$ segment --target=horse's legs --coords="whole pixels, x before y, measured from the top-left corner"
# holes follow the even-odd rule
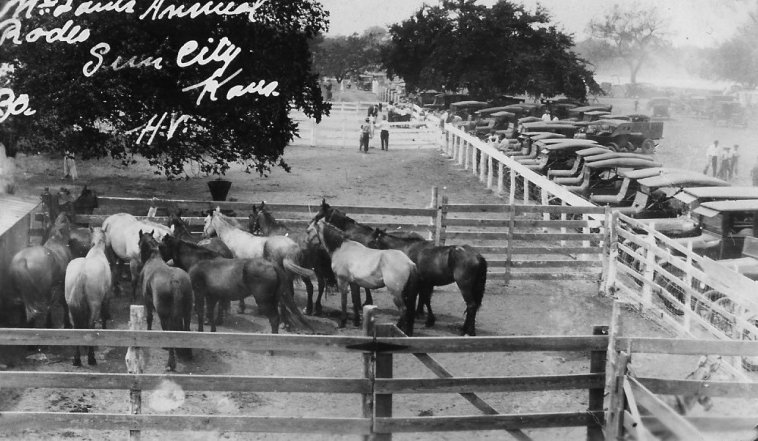
[[[63,325],[64,329],[72,329],[72,324],[70,318],[69,310],[68,305],[65,299],[65,295],[64,286],[54,288],[57,300],[61,306],[63,310]]]
[[[80,349],[78,345],[74,347],[73,366],[80,367],[82,366],[81,359]]]
[[[97,365],[97,364],[94,352],[94,347],[92,346],[88,346],[88,365],[92,366]]]
[[[216,320],[214,320],[215,311],[217,302],[218,302],[218,298],[211,296],[208,300],[207,314],[209,319],[211,328],[211,332],[216,332]],[[222,308],[219,308],[218,314],[221,319],[222,317]]]
[[[366,297],[365,301],[362,306],[371,305],[373,305],[374,304],[372,295],[370,289],[366,288],[364,288],[365,290]],[[358,300],[358,303],[360,303],[360,297]]]
[[[131,280],[132,292],[132,303],[136,302],[137,296],[139,274],[140,274],[139,262],[135,260],[130,260],[129,263]]]
[[[176,367],[176,360],[175,349],[172,347],[167,348],[168,352],[168,359],[166,367],[166,371],[175,371]],[[166,331],[171,330],[175,330],[171,325],[172,319],[163,315],[159,314],[159,318],[161,325],[162,330]]]
[[[322,305],[321,301],[326,287],[326,281],[323,276],[317,275],[318,291],[318,295],[316,300],[315,311],[315,316],[319,316],[323,315]]]
[[[426,318],[425,325],[427,327],[433,327],[436,321],[436,318],[433,313],[431,306],[431,298],[433,290],[433,285],[423,285],[419,291],[419,296],[417,314],[418,316],[418,310],[423,310],[423,306],[426,305],[427,312],[428,314]]]
[[[343,328],[346,326],[347,318],[347,290],[351,288],[346,280],[339,279],[338,282],[338,287],[340,292],[341,298],[341,312],[339,324],[339,328]]]
[[[313,285],[310,278],[305,277],[301,277],[305,285],[307,296],[307,303],[305,311],[305,314],[310,315],[313,313],[313,304],[312,300],[313,296]]]
[[[152,304],[149,302],[145,302],[146,317],[147,325],[147,329],[149,332],[152,328],[153,318],[153,311]]]
[[[359,327],[361,324],[361,308],[360,287],[356,284],[350,284],[352,304],[353,308],[354,320],[354,326]],[[370,294],[367,288],[367,300]]]
[[[246,305],[244,299],[245,298],[241,299],[240,299],[238,303],[238,308],[237,312],[240,314],[244,314],[244,313],[246,309]]]

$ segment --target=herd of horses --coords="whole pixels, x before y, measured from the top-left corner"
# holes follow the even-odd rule
[[[126,213],[113,214],[105,219],[101,228],[77,227],[73,225],[73,203],[56,215],[42,245],[27,247],[14,255],[9,268],[10,288],[0,298],[7,312],[15,305],[21,325],[34,326],[43,316],[47,327],[52,327],[51,306],[60,301],[64,311],[63,324],[65,328],[92,329],[98,320],[106,327],[111,296],[118,293],[121,263],[129,263],[132,303],[142,300],[146,308],[148,330],[152,329],[153,315],[157,314],[163,330],[189,331],[193,310],[197,318],[197,331],[203,331],[205,322],[215,331],[231,301],[238,300],[240,311],[244,311],[246,297],[253,296],[260,313],[268,318],[272,333],[277,333],[281,322],[287,326],[314,331],[304,314],[322,314],[321,298],[327,285],[336,285],[341,295],[340,328],[347,324],[347,292],[351,291],[354,325],[360,325],[361,288],[366,289],[366,303],[373,303],[370,290],[386,287],[399,311],[398,327],[412,337],[415,317],[426,313],[426,326],[433,326],[435,321],[431,306],[433,287],[456,283],[466,304],[465,319],[460,333],[464,335],[476,335],[475,320],[485,289],[488,262],[472,248],[464,245],[438,246],[414,233],[392,233],[360,224],[324,200],[306,230],[296,230],[275,219],[264,203],[254,207],[247,228],[217,210],[206,213],[202,241],[195,240],[179,213],[170,214],[168,226],[138,218]],[[304,312],[296,306],[293,281],[301,278],[307,290],[307,305]],[[191,358],[191,350],[170,348],[166,370],[176,370],[176,356]],[[88,349],[88,364],[96,364],[93,347]],[[317,280],[318,294],[314,307],[312,278]],[[81,366],[80,352],[77,346],[73,359],[74,365]]]

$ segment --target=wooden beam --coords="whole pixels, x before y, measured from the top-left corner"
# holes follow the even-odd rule
[[[660,420],[667,429],[678,437],[683,440],[694,441],[705,440],[705,437],[689,422],[632,377],[627,376],[628,388],[640,406],[645,408]]]
[[[377,379],[375,390],[390,393],[457,393],[461,394],[465,392],[503,392],[562,390],[597,388],[603,386],[604,375],[596,373],[594,374],[575,374],[531,376],[487,377],[461,377],[451,378],[447,377],[430,379],[424,378],[408,378],[383,380]],[[430,367],[430,359],[417,357],[428,367]],[[442,372],[432,369],[436,374]]]
[[[534,428],[577,427],[586,426],[597,418],[602,419],[602,412],[564,412],[560,413],[510,414],[475,416],[441,417],[377,418],[374,427],[379,432],[391,433],[408,432],[439,432],[462,431],[499,430]]]

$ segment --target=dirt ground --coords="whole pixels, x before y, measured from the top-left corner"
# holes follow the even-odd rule
[[[292,167],[292,174],[276,169],[266,178],[234,171],[227,177],[233,182],[229,199],[254,202],[319,203],[322,197],[337,204],[420,207],[429,204],[431,186],[444,187],[451,203],[497,203],[503,201],[486,189],[469,173],[462,172],[434,149],[372,150],[365,156],[351,147],[295,147],[288,148],[284,157]],[[489,281],[477,325],[479,335],[587,335],[595,324],[609,324],[611,299],[599,296],[596,282],[575,282]],[[170,381],[166,388],[145,393],[144,413],[254,415],[259,416],[360,417],[360,396],[313,394],[190,392],[172,390]],[[197,350],[193,362],[179,362],[177,372],[192,374],[361,377],[361,358],[359,354],[276,353],[272,356],[263,353]],[[194,177],[186,181],[167,182],[141,164],[125,169],[112,161],[79,161],[80,181],[76,183],[74,193],[85,183],[103,195],[189,199],[208,199],[207,177]],[[439,354],[434,356],[456,376],[485,376],[589,373],[588,353],[534,353],[514,354]],[[129,394],[125,391],[42,389],[0,389],[0,410],[127,413]],[[79,372],[125,372],[124,349],[98,348],[98,366],[73,368],[69,348],[44,348],[44,360],[35,360],[32,353],[20,350],[0,352],[0,362],[15,370]],[[558,391],[539,393],[486,393],[481,396],[502,413],[581,411],[587,408],[587,391]],[[667,144],[658,155],[665,161],[702,169],[705,146],[717,135],[726,142],[728,133],[702,129],[695,134],[691,122],[672,121],[665,130]],[[396,416],[478,415],[478,411],[462,398],[452,394],[395,395],[394,412]],[[61,180],[61,161],[43,156],[29,156],[18,158],[18,193],[36,196],[46,187],[72,186]],[[438,321],[433,329],[416,322],[416,334],[422,336],[453,336],[463,319],[464,304],[453,286],[435,290],[434,305]],[[356,439],[320,434],[146,433],[143,440],[315,440]],[[0,439],[49,440],[72,439],[93,440],[126,438],[127,434],[80,431],[38,432],[32,426],[21,432],[0,432]],[[690,358],[672,365],[670,359],[640,356],[633,363],[640,371],[681,378],[694,367]],[[252,308],[245,314],[232,313],[220,332],[268,332],[268,322]],[[325,316],[310,318],[319,334],[360,335],[357,328],[337,329],[335,320],[339,299],[333,294],[325,299]],[[394,436],[399,440],[509,439],[505,433],[494,432],[403,434]],[[625,333],[640,336],[670,336],[666,331],[633,312],[624,311]],[[398,378],[434,376],[411,356],[397,356],[393,367]],[[526,430],[535,440],[584,439],[585,429]],[[380,321],[396,321],[396,312],[384,290],[379,290],[374,298],[380,309]],[[127,327],[128,303],[122,296],[113,302],[113,329]],[[153,350],[146,372],[162,374],[167,352]],[[297,287],[297,303],[304,305],[304,288]],[[758,146],[750,146],[744,156],[756,157]],[[749,168],[744,164],[738,181],[744,180]],[[691,144],[691,151],[671,152]]]

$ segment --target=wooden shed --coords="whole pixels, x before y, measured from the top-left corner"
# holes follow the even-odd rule
[[[30,232],[33,216],[41,210],[41,203],[38,197],[21,197],[10,195],[0,194],[0,290],[8,289],[7,271],[11,260],[16,253],[30,244]],[[0,293],[0,299],[4,296]]]

